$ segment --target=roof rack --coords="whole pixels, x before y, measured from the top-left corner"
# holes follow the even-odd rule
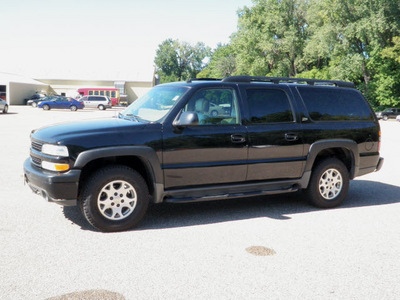
[[[221,79],[211,78],[192,78],[188,80],[187,79],[187,83],[190,83],[194,81],[221,81]]]
[[[222,82],[242,82],[246,83],[255,82],[270,82],[275,84],[284,83],[305,83],[309,85],[333,85],[339,87],[344,87],[353,88],[355,87],[354,83],[345,81],[328,80],[310,79],[300,78],[278,77],[270,77],[250,76],[244,75],[242,76],[232,76],[222,79]]]

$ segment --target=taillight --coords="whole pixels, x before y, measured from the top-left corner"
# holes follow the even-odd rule
[[[379,131],[378,144],[378,152],[380,152],[381,144],[381,131]]]

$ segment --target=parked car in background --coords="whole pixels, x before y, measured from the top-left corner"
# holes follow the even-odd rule
[[[218,105],[211,102],[209,104],[209,114],[213,117],[215,117],[225,115],[230,112],[226,112],[224,108]]]
[[[27,105],[31,105],[33,107],[37,107],[39,102],[45,101],[49,101],[57,97],[60,97],[58,96],[47,96],[43,97],[34,99],[31,99],[26,102]]]
[[[378,119],[382,119],[386,121],[387,120],[391,118],[394,119],[398,116],[400,115],[400,108],[388,108],[381,112],[376,112],[376,115]]]
[[[0,99],[0,109],[4,114],[8,112],[8,106],[7,102],[2,99]]]
[[[34,107],[36,107],[38,102],[42,101],[45,97],[46,99],[46,95],[37,93],[30,97],[31,98],[24,99],[26,105],[30,105]]]
[[[111,108],[112,106],[112,102],[110,98],[106,96],[84,96],[78,100],[83,102],[86,108],[97,108],[100,110],[104,110],[107,108]]]
[[[82,109],[85,107],[83,102],[82,101],[78,101],[70,97],[56,96],[58,97],[48,97],[51,99],[47,99],[38,103],[38,107],[45,109],[43,110],[58,109],[70,109],[71,111],[75,111],[78,109]]]

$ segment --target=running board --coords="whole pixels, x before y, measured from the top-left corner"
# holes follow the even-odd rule
[[[185,197],[177,197],[169,196],[165,197],[164,201],[170,203],[185,203],[196,202],[207,201],[220,200],[236,198],[247,197],[259,196],[266,195],[273,195],[277,194],[286,193],[297,192],[299,189],[297,185],[293,185],[292,187],[286,188],[270,190],[262,190],[247,192],[227,193],[216,195],[201,196]]]

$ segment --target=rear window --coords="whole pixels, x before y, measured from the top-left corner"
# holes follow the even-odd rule
[[[352,121],[367,120],[369,121],[374,119],[372,112],[365,100],[357,90],[349,89],[329,88],[307,87],[297,87],[298,90],[303,100],[312,120],[317,121],[340,121],[345,120]]]

